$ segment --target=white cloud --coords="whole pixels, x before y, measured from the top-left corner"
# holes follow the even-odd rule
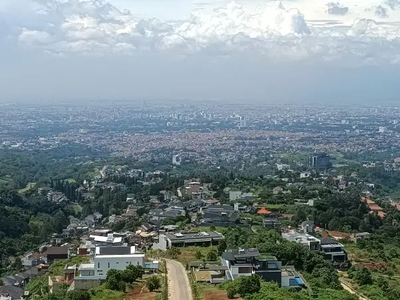
[[[328,9],[327,10],[328,14],[337,15],[344,15],[348,13],[349,9],[348,7],[344,6],[343,6],[339,3],[337,3],[331,2],[327,4]]]
[[[126,54],[134,54],[146,52],[181,54],[229,55],[248,52],[261,54],[268,58],[284,60],[317,59],[324,61],[339,60],[350,57],[363,57],[366,53],[378,61],[382,60],[391,63],[397,55],[396,49],[399,45],[399,27],[394,23],[379,23],[371,18],[377,17],[387,19],[387,7],[397,8],[396,0],[371,6],[368,2],[370,9],[363,9],[344,3],[329,2],[322,6],[316,6],[316,10],[320,10],[320,20],[309,20],[296,6],[297,5],[315,18],[305,7],[301,0],[282,3],[271,2],[263,5],[256,10],[251,10],[234,2],[212,11],[194,11],[184,19],[171,21],[162,21],[155,18],[149,19],[141,19],[128,10],[118,9],[109,3],[98,0],[35,0],[24,13],[26,17],[5,26],[0,24],[0,34],[4,33],[4,28],[19,28],[16,36],[20,45],[42,50],[49,53],[62,54],[75,53],[89,55],[101,55],[109,53]],[[378,47],[380,52],[374,53]],[[382,47],[384,40],[386,47]]]
[[[30,30],[26,28],[22,28],[22,31],[18,38],[20,42],[24,43],[31,46],[38,46],[47,45],[54,41],[54,37],[50,34],[49,33],[44,31]]]

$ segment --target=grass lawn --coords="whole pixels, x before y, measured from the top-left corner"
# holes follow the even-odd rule
[[[25,188],[18,190],[18,193],[24,193],[30,190],[31,189],[35,188],[36,184],[37,183],[28,183]]]

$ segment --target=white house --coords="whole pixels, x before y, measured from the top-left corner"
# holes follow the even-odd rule
[[[240,200],[243,199],[250,199],[254,198],[254,197],[253,193],[249,192],[247,193],[240,191],[229,191],[229,197],[230,201]]]
[[[112,269],[121,270],[125,270],[127,266],[132,265],[145,267],[145,253],[137,253],[135,246],[114,246],[112,247],[96,247],[95,253],[91,255],[91,263],[85,264],[81,264],[79,267],[79,276],[75,277],[75,280],[99,280],[106,279],[107,272]]]

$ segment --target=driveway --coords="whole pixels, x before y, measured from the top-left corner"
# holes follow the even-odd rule
[[[168,285],[169,295],[169,300],[192,300],[192,295],[189,280],[186,271],[181,263],[173,260],[166,260],[167,264],[169,283],[168,281],[169,287]]]

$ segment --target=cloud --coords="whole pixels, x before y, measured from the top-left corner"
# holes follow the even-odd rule
[[[387,18],[388,16],[387,12],[387,8],[384,7],[380,5],[376,7],[375,6],[375,10],[374,12],[375,16],[382,18]]]
[[[338,2],[334,3],[335,2],[331,2],[327,4],[328,10],[327,8],[327,12],[328,14],[337,15],[345,15],[348,13],[349,9],[348,7],[343,6],[339,3]]]
[[[386,0],[385,3],[387,5],[393,10],[394,10],[400,5],[400,1],[398,0]]]
[[[7,20],[6,26],[0,24],[0,36],[11,35],[17,40],[20,47],[38,50],[57,55],[77,54],[82,55],[105,55],[109,54],[130,55],[149,53],[184,55],[228,56],[237,53],[260,54],[269,59],[281,61],[311,59],[326,61],[349,59],[351,63],[355,63],[350,57],[359,58],[361,62],[367,61],[366,57],[379,61],[392,62],[398,53],[394,49],[399,46],[400,31],[395,25],[378,23],[368,18],[356,18],[351,26],[341,22],[322,21],[318,24],[308,20],[299,9],[295,8],[296,2],[291,3],[291,8],[287,8],[280,3],[271,2],[254,11],[248,10],[234,2],[209,12],[195,11],[182,20],[162,21],[155,18],[141,19],[129,10],[121,10],[106,2],[98,0],[35,0],[24,12],[24,18],[18,19],[17,15]],[[339,3],[329,2],[327,11],[329,15],[344,15],[348,18],[349,8]],[[387,11],[383,6],[378,6],[373,10],[367,13],[383,18]],[[384,40],[386,46],[382,47]]]

